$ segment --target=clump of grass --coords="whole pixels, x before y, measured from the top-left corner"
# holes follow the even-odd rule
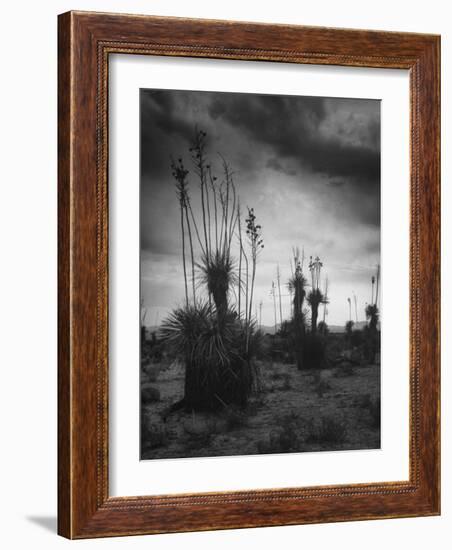
[[[345,424],[342,420],[332,416],[325,416],[315,421],[311,421],[306,441],[312,443],[343,443],[346,437],[347,433]]]

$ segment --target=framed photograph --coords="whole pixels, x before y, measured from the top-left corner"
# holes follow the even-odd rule
[[[439,346],[440,306],[440,210],[439,36],[82,12],[59,15],[59,365],[58,380],[59,416],[59,533],[67,539],[433,515],[440,514]]]

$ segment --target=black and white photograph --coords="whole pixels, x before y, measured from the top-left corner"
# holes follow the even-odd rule
[[[380,449],[380,349],[381,315],[380,206],[381,187],[380,100],[370,99],[273,95],[223,92],[140,89],[140,449],[141,460]]]

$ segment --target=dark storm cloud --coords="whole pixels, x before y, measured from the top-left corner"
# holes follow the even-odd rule
[[[176,114],[176,108],[181,98],[164,90],[141,90],[140,98],[141,106],[141,150],[140,154],[141,162],[141,169],[143,174],[161,175],[167,169],[170,152],[169,143],[169,138],[179,137],[187,141],[193,137],[193,123],[189,120],[185,120]]]
[[[282,165],[280,161],[276,158],[272,158],[267,161],[266,166],[276,171],[278,171],[287,175],[293,176],[296,175],[296,170]]]
[[[185,147],[192,139],[195,123],[215,129],[219,125],[244,139],[250,140],[269,154],[265,163],[267,167],[288,175],[295,175],[300,168],[326,177],[325,182],[337,187],[346,183],[354,188],[358,195],[362,193],[371,194],[379,202],[380,160],[380,127],[379,102],[374,100],[342,99],[311,97],[157,90],[141,90],[142,146],[141,151],[142,173],[161,176],[167,170],[169,150],[176,140],[183,142]],[[251,171],[256,169],[256,149],[237,148],[238,171]]]
[[[335,187],[340,187],[344,185],[345,184],[345,180],[343,179],[339,179],[333,178],[335,179],[329,179],[327,183],[332,186]]]
[[[313,97],[297,97],[232,94],[227,97],[217,94],[211,103],[209,113],[214,120],[222,119],[251,136],[257,142],[271,147],[278,157],[280,167],[282,158],[295,160],[304,168],[336,178],[348,178],[356,187],[377,188],[380,176],[380,149],[379,144],[380,128],[378,112],[375,113],[375,102],[361,101],[362,106],[370,105],[374,116],[368,116],[365,124],[359,125],[352,114],[339,122],[336,128],[324,124],[329,116],[328,99]],[[360,99],[353,102],[359,103]]]

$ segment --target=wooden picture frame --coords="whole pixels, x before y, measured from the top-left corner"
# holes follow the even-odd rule
[[[82,12],[70,12],[59,16],[58,189],[59,226],[58,263],[59,314],[58,319],[58,533],[69,538],[80,538],[282,525],[434,515],[440,514],[440,204],[440,37],[432,35],[229,22]],[[108,485],[108,104],[107,100],[109,55],[114,53],[195,57],[404,69],[410,72],[411,135],[410,164],[410,429],[409,481],[280,489],[134,497],[109,497]]]

